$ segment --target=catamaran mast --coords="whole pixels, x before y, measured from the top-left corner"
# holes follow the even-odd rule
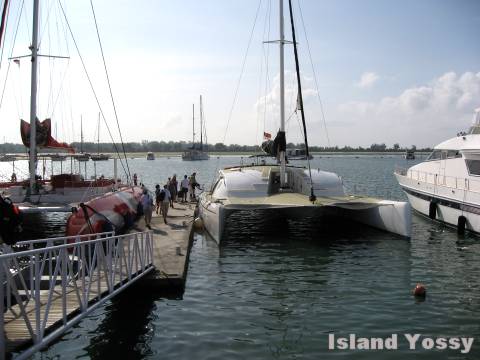
[[[36,147],[36,129],[37,85],[38,45],[38,32],[39,0],[33,0],[33,28],[32,32],[31,57],[31,61],[32,65],[31,70],[31,87],[30,110],[30,145],[29,162],[30,184],[30,192],[32,195],[35,191],[37,150]]]
[[[202,99],[202,95],[200,95],[200,138],[200,149],[202,152],[203,148],[203,123],[202,125],[203,119],[203,114]]]
[[[280,52],[280,132],[285,133],[285,123],[284,88],[284,46],[285,42],[284,31],[283,3],[283,0],[279,0],[279,12],[280,22],[279,26],[280,32],[280,38],[279,42]],[[279,155],[280,161],[280,182],[282,188],[285,184],[285,168],[286,166],[285,151],[280,151]]]

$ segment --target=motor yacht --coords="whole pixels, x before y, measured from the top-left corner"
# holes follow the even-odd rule
[[[395,175],[400,185],[406,194],[413,208],[420,213],[436,220],[458,227],[459,233],[467,229],[480,234],[480,108],[475,111],[473,123],[467,133],[461,132],[455,137],[438,144],[430,155],[425,161],[406,169],[397,169]]]

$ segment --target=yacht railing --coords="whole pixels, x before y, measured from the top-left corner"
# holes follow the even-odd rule
[[[412,170],[399,167],[395,168],[395,173],[401,176],[414,180],[430,184],[437,186],[441,186],[453,189],[460,190],[464,190],[472,192],[480,193],[480,180],[476,180],[460,177],[449,176],[417,170]]]

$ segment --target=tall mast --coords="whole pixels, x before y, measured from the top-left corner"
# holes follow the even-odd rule
[[[285,132],[285,123],[284,86],[284,45],[285,41],[284,32],[283,2],[283,0],[279,0],[279,22],[280,38],[279,42],[280,52],[280,132]],[[286,165],[285,152],[281,151],[279,155],[281,164],[280,169],[280,182],[282,188],[285,184],[285,169]]]
[[[202,95],[200,95],[200,137],[201,135],[200,142],[200,150],[203,150],[203,114],[202,99]]]
[[[97,138],[97,152],[99,155],[99,149],[100,149],[99,145],[100,131],[100,113],[99,111],[98,117],[98,121]]]
[[[194,117],[195,112],[194,108],[194,104],[192,104],[192,132],[193,136],[192,141],[192,149],[195,148],[195,125],[194,120],[195,122],[195,115]]]
[[[84,142],[83,133],[83,119],[81,114],[81,137],[80,152],[83,153],[83,140]]]
[[[36,170],[36,160],[37,156],[36,141],[36,122],[37,92],[37,75],[38,55],[37,57],[38,49],[38,32],[39,0],[33,0],[33,28],[32,32],[31,57],[31,61],[32,65],[31,70],[31,84],[30,119],[30,145],[29,162],[30,184],[30,192],[31,194],[35,192]]]

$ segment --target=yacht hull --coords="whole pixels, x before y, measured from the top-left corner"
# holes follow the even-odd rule
[[[479,194],[463,189],[456,189],[452,191],[453,188],[416,181],[400,175],[396,174],[399,183],[406,195],[413,209],[419,213],[429,218],[452,226],[457,227],[459,222],[459,218],[463,216],[465,219],[465,229],[472,232],[480,233],[480,207],[476,198]]]

